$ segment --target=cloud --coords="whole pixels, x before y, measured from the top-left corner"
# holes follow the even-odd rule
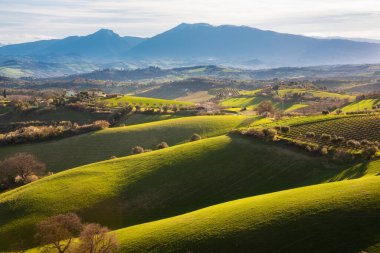
[[[97,0],[0,0],[0,43],[13,43],[34,40],[40,37],[48,37],[60,38],[71,35],[82,35],[91,33],[100,28],[110,28],[123,35],[145,36],[152,36],[183,22],[193,23],[198,22],[207,22],[215,25],[224,24],[247,25],[265,29],[298,34],[319,34],[323,36],[350,36],[380,39],[380,5],[378,0],[312,0],[210,0],[206,1],[202,0],[111,0],[107,1]]]

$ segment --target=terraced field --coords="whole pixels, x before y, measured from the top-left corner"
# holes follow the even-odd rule
[[[380,141],[380,115],[360,115],[362,116],[348,117],[343,117],[333,118],[329,120],[321,121],[317,122],[301,123],[292,125],[290,133],[286,134],[282,134],[283,136],[294,139],[311,142],[315,142],[321,144],[325,144],[325,142],[319,137],[323,134],[335,135],[340,137],[344,137],[346,141],[347,140],[355,140],[359,141],[363,140],[376,141]],[[313,132],[316,134],[316,138],[311,139],[306,137],[306,133]],[[343,142],[340,146],[346,146],[345,142]]]
[[[379,172],[380,167],[372,168],[372,164],[362,164],[346,166],[330,164],[320,157],[312,157],[302,154],[295,150],[274,145],[270,143],[254,142],[249,138],[221,136],[138,155],[96,163],[58,173],[17,189],[0,194],[0,251],[6,249],[21,236],[32,246],[34,242],[33,232],[36,222],[49,216],[70,211],[78,213],[86,222],[95,221],[115,229],[178,215],[216,204],[241,198],[303,186],[372,175]],[[327,206],[324,201],[319,205],[322,194],[318,193],[320,188],[306,192],[296,192],[281,200],[280,195],[269,197],[267,201],[252,202],[246,209],[241,206],[233,204],[234,212],[228,207],[218,214],[206,213],[204,218],[182,220],[199,225],[207,217],[216,224],[209,227],[217,239],[234,237],[234,231],[254,229],[256,221],[274,220],[270,216],[281,218],[286,203],[291,206],[287,210],[290,219],[297,217],[290,214],[310,213],[303,208],[306,204],[316,203],[311,210],[323,212]],[[173,218],[173,241],[166,246],[182,245],[179,235],[183,233],[196,245],[201,243],[189,234],[193,229],[182,225]],[[125,246],[129,251],[141,242],[139,238],[145,238],[143,230],[138,229],[133,233],[126,233]],[[149,229],[161,227],[153,224],[147,227],[145,235],[154,236]],[[199,226],[200,236],[209,231],[203,226]],[[158,243],[155,247],[166,247],[155,240],[145,243],[150,244]],[[228,220],[227,212],[234,215],[234,219]],[[255,222],[251,224],[245,215],[253,218]],[[160,232],[156,236],[169,239]],[[141,244],[141,251],[145,250],[145,244]],[[167,251],[176,251],[177,247],[172,248]],[[132,243],[129,239],[133,237],[136,241]],[[272,207],[279,203],[279,209]],[[241,226],[247,220],[247,226]],[[217,249],[223,249],[223,243]],[[257,199],[267,198],[263,196]],[[211,240],[207,242],[213,244]]]

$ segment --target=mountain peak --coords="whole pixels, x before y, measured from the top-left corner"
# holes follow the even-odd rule
[[[192,28],[207,27],[213,27],[212,25],[205,23],[182,23],[177,26],[173,28],[173,30],[176,29],[176,30],[188,28]]]
[[[90,36],[105,36],[116,37],[120,37],[119,35],[114,32],[115,31],[108,29],[103,29],[105,28],[101,29],[94,33],[89,35]]]

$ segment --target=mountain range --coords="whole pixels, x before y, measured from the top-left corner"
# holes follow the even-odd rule
[[[110,67],[134,68],[155,65],[162,67],[174,67],[205,64],[217,64],[227,66],[254,68],[259,68],[289,66],[307,66],[320,65],[376,63],[380,62],[380,44],[354,41],[345,39],[322,39],[262,30],[245,26],[234,26],[230,25],[214,26],[202,23],[194,24],[183,23],[169,30],[150,38],[122,37],[110,30],[102,29],[95,33],[85,36],[73,36],[62,39],[48,40],[12,45],[0,46],[0,62],[18,61],[21,66],[23,61],[34,62],[44,62],[43,66],[53,64],[50,70],[60,65],[81,64],[91,65],[95,69]],[[74,74],[81,71],[80,67],[70,72],[70,67],[66,67],[65,74]],[[9,66],[0,64],[0,69],[10,68]],[[62,74],[62,69],[58,72]]]

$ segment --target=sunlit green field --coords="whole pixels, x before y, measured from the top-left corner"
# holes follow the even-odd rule
[[[311,157],[294,150],[276,146],[270,143],[254,142],[248,138],[222,136],[181,145],[166,149],[88,165],[56,174],[12,191],[0,194],[0,221],[3,225],[0,229],[0,245],[4,248],[21,236],[32,244],[33,229],[36,222],[51,215],[72,211],[77,213],[86,221],[95,220],[114,229],[181,214],[212,205],[236,199],[308,185],[359,177],[374,172],[370,165],[360,165],[363,172],[359,175],[350,173],[353,167],[330,164],[318,157]],[[299,197],[294,195],[295,200]]]
[[[101,99],[100,102],[103,102],[108,106],[114,107],[119,105],[120,104],[124,106],[127,104],[132,105],[134,104],[139,105],[143,107],[147,107],[147,106],[156,108],[161,106],[161,107],[166,105],[189,106],[194,105],[193,103],[189,102],[184,102],[172,100],[159,99],[153,98],[140,97],[130,96],[125,95],[125,96],[114,98],[105,99]]]
[[[313,95],[314,97],[319,98],[328,98],[347,99],[353,101],[355,98],[355,96],[330,92],[316,90],[298,89],[285,89],[281,90],[278,90],[278,94],[283,97],[285,94],[294,93],[308,93]]]
[[[366,99],[364,100],[353,102],[350,104],[340,109],[344,112],[350,112],[359,111],[372,110],[372,108],[380,103],[380,99]]]
[[[63,139],[31,144],[24,144],[8,146],[0,146],[0,160],[18,152],[28,152],[36,155],[42,161],[46,163],[48,171],[55,172],[74,167],[108,159],[112,156],[120,157],[130,155],[132,146],[141,146],[147,149],[154,149],[159,142],[166,141],[170,146],[189,141],[192,133],[197,133],[204,137],[211,137],[224,134],[235,128],[249,125],[255,118],[243,116],[197,116],[173,119],[123,127],[111,128],[100,131],[88,133]]]

